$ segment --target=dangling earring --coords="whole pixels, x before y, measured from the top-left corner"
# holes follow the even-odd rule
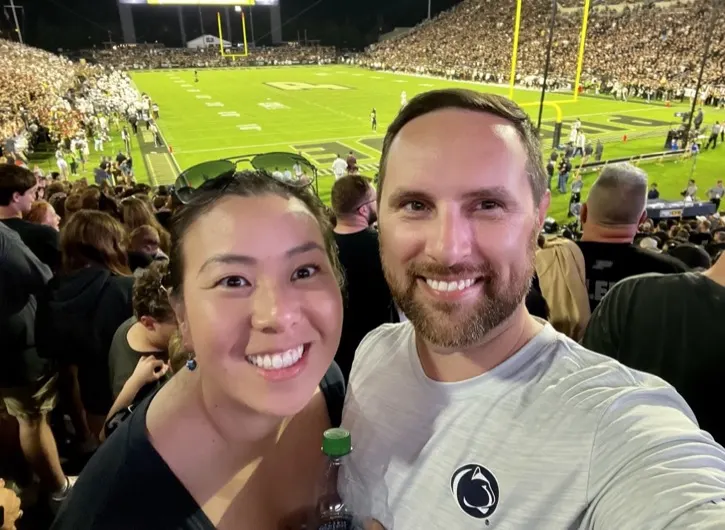
[[[189,358],[186,363],[186,366],[188,370],[193,371],[197,368],[198,364],[195,358],[191,356],[194,354],[189,353]]]

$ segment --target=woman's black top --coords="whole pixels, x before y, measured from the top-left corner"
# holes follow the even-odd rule
[[[215,528],[200,507],[151,444],[146,432],[146,415],[153,395],[142,402],[128,419],[119,425],[114,433],[101,447],[88,463],[54,521],[50,530],[211,530]],[[328,412],[332,426],[340,426],[345,390],[341,370],[333,363],[320,385],[327,404]]]

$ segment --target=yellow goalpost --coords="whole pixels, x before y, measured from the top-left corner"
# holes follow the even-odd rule
[[[590,5],[590,0],[584,0],[584,8],[577,61],[577,67],[574,86],[573,100],[575,103],[578,99],[584,57]],[[514,94],[517,60],[521,16],[522,0],[517,0],[516,11],[514,25],[513,46],[511,60],[511,70],[509,84],[509,99],[514,99]]]
[[[238,57],[248,57],[248,45],[246,29],[246,22],[243,8],[241,11],[241,19],[244,53],[242,54],[228,53],[225,51],[224,44],[223,34],[222,30],[221,13],[217,11],[217,17],[220,46],[220,52],[223,57],[230,57],[234,60]]]

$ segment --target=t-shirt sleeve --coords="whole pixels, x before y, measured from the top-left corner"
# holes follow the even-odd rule
[[[594,440],[587,493],[589,507],[580,528],[608,530],[673,529],[700,529],[721,528],[725,519],[725,450],[708,435],[697,427],[692,412],[675,390],[663,384],[662,388],[633,390],[614,400],[602,417]]]

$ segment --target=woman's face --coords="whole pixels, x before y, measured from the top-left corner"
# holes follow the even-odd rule
[[[291,416],[306,406],[331,363],[339,343],[342,320],[342,298],[334,271],[325,251],[323,236],[317,221],[300,201],[269,194],[261,197],[229,197],[222,200],[192,224],[184,237],[183,254],[185,263],[183,297],[176,310],[185,346],[195,352],[204,393],[215,393],[218,398],[270,415]]]
[[[42,224],[50,227],[58,231],[61,218],[57,214],[54,208],[49,204],[45,209],[45,214],[42,220]]]

